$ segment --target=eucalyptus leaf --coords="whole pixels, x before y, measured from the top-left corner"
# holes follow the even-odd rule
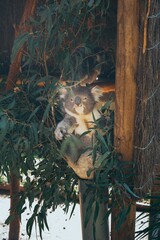
[[[12,49],[11,60],[11,62],[13,62],[19,51],[23,46],[26,41],[27,41],[30,34],[28,32],[24,32],[26,33],[23,33],[19,36],[17,37],[14,43],[14,45]]]
[[[16,78],[21,80],[22,84],[16,88],[17,92],[11,91],[2,95],[0,101],[0,171],[9,177],[11,166],[18,177],[25,178],[25,190],[20,196],[20,200],[18,210],[20,214],[25,210],[25,199],[28,199],[31,208],[37,198],[39,203],[35,205],[32,216],[27,223],[27,234],[31,236],[33,225],[38,224],[39,232],[42,240],[43,231],[45,228],[49,229],[47,221],[47,210],[51,208],[54,210],[62,203],[67,213],[71,202],[73,202],[73,206],[71,211],[71,215],[73,214],[77,200],[78,190],[78,177],[63,159],[69,145],[74,158],[77,153],[77,158],[87,150],[91,150],[91,155],[94,163],[98,162],[99,165],[96,171],[93,181],[88,181],[87,189],[82,198],[86,200],[87,204],[85,223],[85,227],[91,219],[96,222],[100,208],[100,204],[108,201],[105,191],[107,187],[111,189],[110,197],[112,198],[116,195],[117,199],[122,199],[123,195],[122,190],[133,195],[129,187],[125,186],[126,177],[122,170],[123,166],[119,164],[117,155],[113,152],[111,128],[113,124],[113,117],[110,116],[108,109],[110,105],[110,100],[106,103],[102,110],[110,118],[112,125],[107,130],[107,135],[103,136],[96,128],[96,140],[92,142],[91,146],[83,146],[81,139],[93,130],[93,128],[79,136],[67,136],[62,143],[55,140],[54,133],[55,125],[63,116],[57,95],[57,90],[61,81],[65,84],[70,86],[75,84],[84,74],[84,69],[88,72],[88,63],[86,60],[91,59],[93,51],[96,47],[101,45],[102,39],[106,40],[106,26],[103,20],[108,18],[110,12],[104,15],[109,6],[110,0],[68,1],[62,0],[59,5],[59,1],[38,1],[35,16],[30,18],[27,24],[29,31],[20,33],[15,40],[12,51],[11,59],[12,63],[16,59],[18,52],[22,50],[21,68]],[[122,204],[122,213],[120,217],[120,224],[128,212],[124,209]],[[51,112],[51,107],[49,99],[52,92],[53,114]],[[94,222],[94,236],[97,230]],[[110,213],[106,212],[106,219]],[[96,124],[95,116],[93,114],[93,118]],[[92,198],[87,197],[92,193]],[[117,203],[121,206],[121,200]],[[44,82],[43,86],[38,83]],[[78,147],[79,153],[75,152]],[[87,174],[90,174],[91,169]]]

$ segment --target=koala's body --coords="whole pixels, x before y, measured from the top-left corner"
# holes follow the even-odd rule
[[[70,89],[68,88],[69,89],[64,88],[60,90],[60,99],[62,99],[65,112],[66,113],[64,119],[59,123],[58,124],[55,131],[55,136],[57,140],[61,140],[63,139],[65,135],[73,133],[76,135],[80,135],[87,131],[92,129],[94,126],[94,120],[100,119],[101,115],[96,106],[96,105],[103,93],[101,88],[97,86],[91,88],[79,86],[78,87],[74,87]],[[90,134],[94,134],[92,130]]]

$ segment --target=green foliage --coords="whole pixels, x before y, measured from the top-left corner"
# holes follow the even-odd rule
[[[38,223],[41,238],[45,226],[48,230],[47,217],[47,209],[55,210],[58,205],[64,203],[64,211],[68,211],[70,202],[74,202],[74,207],[77,200],[77,177],[62,158],[60,150],[61,144],[54,139],[54,129],[57,121],[61,120],[61,112],[57,105],[57,86],[61,74],[64,79],[78,80],[85,75],[80,65],[84,66],[84,55],[90,56],[96,47],[101,47],[101,44],[105,39],[106,16],[109,10],[109,0],[71,1],[61,0],[61,1],[45,0],[38,4],[35,18],[31,18],[29,23],[33,29],[28,33],[23,33],[15,40],[11,57],[13,61],[21,47],[25,46],[23,53],[21,74],[19,72],[19,77],[23,80],[23,84],[14,92],[10,92],[1,96],[0,103],[0,171],[9,177],[10,168],[18,177],[25,176],[25,191],[22,195],[18,207],[19,215],[25,211],[25,200],[28,199],[31,207],[36,197],[39,200],[35,207],[32,215],[27,224],[27,234],[31,236],[32,229],[34,222]],[[102,128],[100,123],[96,122],[97,126],[96,135],[96,142],[92,148],[92,156],[97,170],[92,184],[88,184],[88,189],[83,198],[87,198],[87,192],[94,191],[94,197],[90,199],[85,223],[86,225],[93,209],[95,222],[99,209],[99,203],[106,202],[115,194],[119,196],[120,202],[124,206],[121,196],[123,192],[133,195],[129,187],[125,184],[130,175],[125,175],[123,171],[123,167],[118,155],[113,148],[113,112],[108,112],[108,102],[102,110],[107,122],[107,127]],[[123,220],[128,212],[124,207],[120,220]],[[108,195],[104,189],[108,188],[112,189]],[[37,84],[44,82],[44,87],[40,88]],[[99,132],[99,128],[106,133],[105,135]],[[65,143],[61,148],[65,152]],[[110,212],[106,213],[107,218]],[[76,140],[75,145],[79,144]],[[96,157],[99,152],[98,160]]]
[[[28,199],[31,207],[36,197],[39,199],[37,207],[35,206],[33,215],[27,225],[27,231],[30,236],[32,227],[35,221],[38,222],[41,235],[45,225],[47,228],[46,213],[47,209],[51,208],[54,210],[59,204],[66,203],[66,211],[69,206],[69,202],[77,200],[77,194],[74,188],[77,182],[75,174],[69,169],[66,163],[62,159],[60,155],[58,146],[54,138],[54,124],[50,114],[50,106],[48,102],[47,92],[43,89],[32,88],[24,85],[17,93],[11,92],[1,97],[0,102],[0,170],[2,174],[9,176],[10,168],[19,177],[25,177],[25,191],[22,195],[18,207],[18,211],[20,215],[25,209],[24,208],[25,200]],[[43,100],[39,97],[43,94]]]
[[[32,30],[30,33],[23,33],[15,40],[12,53],[12,60],[15,58],[16,54],[25,42],[27,50],[23,56],[23,69],[32,77],[34,72],[40,76],[45,75],[52,75],[56,76],[63,73],[63,77],[69,78],[73,80],[77,79],[77,74],[80,74],[80,65],[83,61],[84,55],[88,55],[93,54],[92,49],[99,46],[101,47],[100,38],[104,39],[105,35],[106,22],[104,20],[108,9],[109,1],[102,0],[98,1],[69,1],[61,0],[60,4],[56,1],[47,1],[43,4],[40,4],[37,8],[35,19],[31,18],[30,23]]]

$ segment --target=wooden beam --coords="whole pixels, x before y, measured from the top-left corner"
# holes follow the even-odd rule
[[[118,3],[117,30],[117,40],[116,63],[116,72],[115,95],[115,118],[114,135],[115,147],[116,151],[122,154],[123,160],[128,161],[132,161],[133,153],[134,131],[135,108],[136,102],[136,78],[137,65],[138,45],[139,29],[138,31],[139,1],[137,0],[119,0]],[[114,209],[112,213],[111,240],[130,240],[134,239],[135,224],[135,220],[136,204],[133,200],[128,201],[124,195],[124,200],[126,208],[131,207],[131,209],[120,229],[116,229],[116,224],[115,219],[118,215],[120,211],[120,206]]]

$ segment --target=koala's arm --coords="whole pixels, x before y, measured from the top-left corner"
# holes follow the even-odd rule
[[[58,140],[62,140],[66,134],[70,134],[73,133],[73,132],[77,126],[77,124],[76,119],[68,114],[66,114],[64,118],[61,122],[59,122],[55,130],[55,138]]]

